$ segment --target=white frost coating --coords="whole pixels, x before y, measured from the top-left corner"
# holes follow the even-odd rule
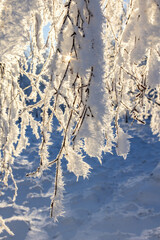
[[[72,147],[68,147],[68,149],[66,157],[67,161],[68,161],[67,168],[69,172],[73,172],[77,178],[77,182],[79,178],[81,175],[84,179],[87,178],[90,172],[91,166],[90,168],[89,164],[88,164],[83,161],[83,157],[80,153],[79,155],[76,151],[74,151]]]
[[[85,136],[84,140],[85,142],[84,149],[86,152],[90,157],[97,157],[101,164],[102,163],[101,159],[102,155],[102,153],[104,150],[103,145],[104,147],[104,137],[101,131],[102,131],[101,128],[102,127],[100,123],[98,124],[95,119],[92,119],[92,121],[86,120],[87,123],[84,129],[82,129],[80,134],[82,134],[82,136]],[[87,135],[87,131],[89,132],[88,137]]]
[[[55,194],[53,199],[52,197],[51,208],[52,206],[51,211],[51,216],[53,216],[55,222],[59,221],[58,220],[58,217],[63,216],[64,216],[65,211],[64,210],[63,203],[64,195],[63,197],[64,189],[64,184],[62,172],[61,163],[60,160],[57,167],[58,167],[58,178],[56,183],[58,188],[57,187],[56,192]]]
[[[125,45],[124,46],[124,47],[130,54],[131,52],[130,59],[132,62],[132,64],[135,60],[136,62],[140,60],[144,54],[146,54],[147,49],[151,47],[156,47],[156,46],[159,42],[160,30],[159,25],[160,17],[158,3],[158,1],[156,5],[156,1],[152,0],[140,1],[142,0],[136,0],[134,1],[133,2],[133,6],[132,10],[130,14],[130,18],[122,36],[122,40]]]
[[[153,134],[157,134],[159,138],[160,141],[160,106],[153,106],[152,110],[151,111],[152,116],[150,125],[152,130]]]
[[[0,232],[1,234],[4,230],[7,231],[7,232],[9,235],[14,236],[14,233],[9,229],[5,223],[5,221],[0,215]]]
[[[81,150],[78,144],[79,140],[83,139],[84,146],[82,146],[89,156],[96,157],[101,161],[101,156],[105,146],[105,138],[106,126],[112,123],[105,120],[112,120],[105,116],[110,113],[106,104],[107,100],[105,93],[104,70],[103,72],[104,62],[103,51],[102,26],[105,21],[102,12],[100,5],[100,2],[94,1],[90,2],[86,1],[69,1],[64,11],[63,20],[61,28],[57,40],[57,48],[58,50],[51,67],[54,70],[52,74],[52,79],[55,90],[58,91],[55,100],[56,115],[64,129],[65,133],[65,140],[66,154],[68,160],[71,158],[69,152],[69,146],[73,146],[76,151],[75,155],[80,158],[81,160]],[[83,170],[79,170],[81,174],[77,173],[77,169],[73,167],[72,168],[69,162],[69,169],[75,170],[76,176],[82,174]],[[63,103],[66,107],[64,112],[58,109],[58,105]],[[87,175],[84,171],[84,178]]]
[[[111,3],[114,3],[110,1],[106,3],[105,13],[107,20],[106,36],[108,32],[114,37],[106,37],[105,56],[107,64],[106,69],[106,77],[107,87],[113,107],[113,115],[114,110],[118,112],[119,117],[125,116],[127,122],[129,116],[140,123],[146,124],[145,123],[144,119],[146,119],[153,113],[152,109],[154,108],[158,109],[154,113],[154,119],[159,115],[159,108],[160,104],[159,97],[160,71],[159,56],[160,58],[159,45],[160,29],[159,25],[160,19],[160,1],[149,0],[145,1],[137,0],[129,2],[126,16],[122,14],[120,19],[122,28],[117,28],[117,22],[113,13],[111,17],[110,16],[114,8]],[[153,124],[152,120],[151,128],[155,134],[159,134],[160,130],[158,123]]]
[[[131,137],[126,133],[124,132],[122,128],[119,127],[118,129],[117,144],[116,151],[118,156],[122,156],[125,160],[126,159],[128,154],[130,150],[130,141],[128,139]]]
[[[3,177],[2,182],[7,185],[10,176],[17,190],[11,167],[14,162],[14,157],[19,155],[28,144],[29,140],[26,135],[26,129],[30,125],[36,138],[40,138],[41,142],[39,146],[40,165],[35,172],[28,174],[28,176],[39,176],[46,169],[56,163],[55,189],[53,200],[51,204],[51,214],[57,221],[57,217],[63,214],[62,203],[64,186],[60,161],[65,157],[68,162],[68,170],[76,175],[77,179],[81,176],[86,178],[90,172],[90,167],[84,160],[85,155],[98,158],[101,163],[103,152],[112,152],[112,147],[117,144],[117,154],[126,158],[130,148],[129,136],[119,125],[122,118],[127,122],[131,120],[144,124],[146,119],[151,115],[151,127],[154,134],[160,135],[160,113],[159,84],[160,78],[159,61],[160,55],[159,45],[160,29],[159,25],[160,19],[160,0],[138,0],[130,1],[124,11],[124,5],[128,4],[122,0],[101,1],[97,0],[70,0],[66,1],[58,0],[33,1],[25,0],[1,1],[0,16],[0,25],[1,29],[0,38],[0,134],[0,169]],[[56,158],[49,162],[49,148],[54,116],[59,121],[59,129],[62,133],[63,140]],[[46,43],[43,42],[43,26],[50,21],[50,29]],[[24,52],[29,43],[30,47],[25,57]]]
[[[44,1],[38,0],[31,0],[33,1],[25,0],[18,0],[20,1],[14,0],[6,0],[1,3],[2,7],[0,13],[0,29],[1,27],[0,38],[1,42],[0,47],[0,62],[5,62],[10,61],[10,59],[14,60],[15,62],[15,58],[21,57],[24,53],[25,48],[29,45],[29,35],[30,25],[33,23],[34,19],[34,15],[37,10],[42,14],[36,13],[36,36],[37,44],[38,48],[42,48],[42,38],[43,34],[42,27],[42,20],[41,15],[43,14],[42,9],[42,8],[46,4],[42,2]]]
[[[35,16],[35,34],[37,46],[39,50],[42,49],[43,45],[44,47],[43,31],[42,18],[40,14],[38,13],[36,13]]]
[[[24,1],[23,5],[20,1],[14,1],[6,0],[3,4],[3,8],[1,12],[1,16],[0,23],[1,31],[0,35],[1,43],[0,50],[1,54],[0,59],[1,62],[5,60],[7,57],[13,57],[13,55],[17,56],[17,51],[19,53],[18,54],[22,54],[24,49],[24,45],[26,45],[27,36],[26,27],[26,22],[25,17],[29,15],[30,15],[30,11],[33,6],[30,6],[29,1]]]
[[[109,108],[110,104],[107,100],[103,69],[105,63],[103,50],[104,44],[102,34],[103,30],[102,26],[105,21],[101,7],[101,1],[83,1],[73,0],[66,2],[62,16],[57,25],[55,23],[55,29],[59,29],[57,36],[57,50],[53,58],[50,70],[51,76],[51,86],[55,89],[54,106],[55,114],[63,130],[63,140],[60,152],[56,159],[58,162],[61,158],[63,153],[68,162],[67,167],[69,171],[74,173],[77,177],[77,179],[81,176],[85,178],[88,176],[90,168],[88,164],[84,162],[82,155],[82,148],[90,157],[97,157],[101,163],[102,152],[106,150],[105,145],[106,132],[109,132],[108,144],[110,149],[112,138],[111,136],[112,128],[108,131],[107,126],[111,126],[111,120],[108,116],[110,112]]]
[[[148,77],[147,75],[148,81],[148,85],[152,88],[156,88],[159,84],[160,86],[160,54],[158,54],[158,49],[157,51],[158,47],[157,49],[154,49],[150,50],[150,53],[148,57]],[[160,49],[160,46],[159,48]]]

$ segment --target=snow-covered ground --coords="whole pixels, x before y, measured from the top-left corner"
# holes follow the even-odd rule
[[[43,240],[49,240],[53,239],[60,240],[154,240],[160,240],[160,164],[158,165],[160,158],[160,143],[156,137],[152,135],[148,125],[142,126],[135,123],[131,128],[132,133],[135,137],[131,139],[131,150],[126,160],[113,154],[105,154],[103,158],[103,163],[101,166],[98,161],[94,159],[87,159],[93,168],[89,179],[85,180],[81,179],[77,182],[75,176],[67,171],[64,163],[64,178],[66,183],[65,190],[66,188],[64,204],[66,213],[65,217],[59,218],[59,223],[54,223],[50,216],[50,199],[54,190],[54,177],[55,167],[45,172],[42,178],[26,178],[25,174],[36,169],[38,165],[38,144],[33,141],[30,146],[15,162],[14,173],[18,186],[18,195],[15,203],[12,203],[12,198],[14,194],[12,183],[7,190],[1,190],[6,193],[0,196],[0,215],[5,219],[5,223],[15,235],[11,236],[4,230],[0,235],[0,240],[4,239],[11,240],[30,240],[34,239]],[[51,156],[55,157],[60,145],[60,138],[57,134],[57,141],[53,140],[53,145],[51,148]],[[125,128],[129,127],[126,124]]]

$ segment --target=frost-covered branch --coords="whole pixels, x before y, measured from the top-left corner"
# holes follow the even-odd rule
[[[54,193],[51,202],[51,215],[55,220],[64,213],[62,205],[64,188],[63,171],[63,158],[66,158],[68,171],[73,172],[77,178],[81,177],[85,178],[89,175],[91,167],[84,161],[85,156],[96,157],[102,162],[102,152],[112,152],[112,148],[116,146],[117,154],[126,158],[130,148],[129,135],[121,126],[122,118],[135,120],[139,123],[144,124],[146,119],[151,115],[151,128],[154,134],[160,135],[160,46],[159,42],[160,32],[159,24],[160,20],[159,8],[160,4],[159,0],[144,1],[136,0],[128,2],[121,0],[71,0],[65,1],[39,0],[28,1],[6,0],[1,3],[0,16],[1,31],[0,36],[1,43],[0,48],[0,162],[1,181],[7,186],[10,177],[15,187],[15,194],[12,200],[16,201],[17,187],[12,170],[15,158],[30,144],[26,133],[27,127],[31,127],[36,138],[41,140],[39,147],[39,167],[26,175],[36,177],[42,175],[43,171],[56,164]],[[58,119],[59,129],[63,138],[59,152],[54,160],[49,153],[49,149],[54,122],[54,118]],[[46,40],[44,40],[43,33],[44,28],[49,22],[50,26]],[[39,113],[38,117],[34,116],[34,112]]]

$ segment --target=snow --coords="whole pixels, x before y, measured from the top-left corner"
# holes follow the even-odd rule
[[[157,138],[151,134],[149,127],[149,123],[144,126],[135,123],[131,128],[130,123],[122,125],[124,130],[135,137],[130,139],[131,145],[131,150],[126,160],[115,155],[107,154],[103,156],[102,166],[92,158],[84,158],[92,167],[91,173],[88,179],[83,179],[80,177],[78,183],[74,174],[67,172],[66,160],[62,159],[62,166],[64,170],[65,190],[64,198],[65,216],[58,218],[59,222],[55,223],[50,217],[50,211],[49,207],[51,198],[54,190],[53,179],[54,166],[50,169],[44,172],[42,178],[26,178],[25,174],[35,169],[36,165],[38,146],[34,141],[35,139],[28,127],[27,132],[32,139],[31,145],[15,160],[15,165],[13,171],[18,187],[18,195],[15,204],[11,200],[14,193],[13,186],[9,185],[8,189],[3,189],[6,195],[1,194],[0,213],[5,221],[6,228],[10,228],[10,235],[13,231],[14,236],[9,235],[4,229],[0,235],[0,239],[25,240],[30,240],[34,239],[47,240],[53,239],[60,240],[79,240],[83,239],[92,240],[156,240],[160,239],[160,206],[159,202],[160,196],[160,167],[159,163],[160,151],[160,144]],[[49,150],[53,158],[56,153],[61,143],[61,137],[55,128],[53,132],[57,134],[57,140],[53,142],[53,147]]]
[[[0,176],[1,180],[0,225],[0,239],[84,239],[154,239],[159,238],[159,157],[160,118],[159,103],[159,38],[160,34],[159,21],[159,0],[143,1],[137,0],[131,1],[128,14],[123,13],[123,0],[102,1],[92,0],[72,0],[68,2],[57,0],[52,4],[51,0],[41,1],[6,0],[1,2],[0,19],[1,32],[0,61],[0,87],[1,91],[0,104],[1,111],[0,122]],[[128,114],[133,120],[132,125],[121,122]],[[50,26],[47,39],[43,37],[44,28],[49,22]],[[143,123],[147,122],[147,126],[135,125],[134,120]],[[28,61],[23,53],[27,47]],[[56,118],[60,125],[58,135]],[[156,136],[152,137],[149,126]],[[104,151],[114,153],[104,155]],[[54,219],[56,223],[49,217],[50,213]],[[146,119],[151,117],[150,124]],[[101,7],[102,3],[107,6]]]

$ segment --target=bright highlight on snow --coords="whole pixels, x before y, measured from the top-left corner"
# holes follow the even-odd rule
[[[66,55],[68,56],[65,56],[65,62],[67,62],[71,61],[72,57],[70,55]]]
[[[23,1],[17,0],[6,0],[0,3],[0,25],[1,29],[0,36],[0,177],[3,184],[7,187],[10,178],[15,188],[14,202],[17,195],[17,187],[12,168],[16,158],[29,146],[30,140],[26,133],[27,127],[31,128],[39,144],[39,167],[33,172],[28,172],[27,177],[40,177],[51,165],[56,165],[55,178],[55,186],[51,203],[51,215],[55,221],[64,214],[63,205],[64,180],[63,175],[63,159],[67,159],[67,169],[76,175],[77,179],[81,177],[86,178],[90,175],[91,167],[85,160],[86,155],[97,159],[103,164],[102,153],[111,152],[116,148],[117,155],[126,159],[130,149],[130,136],[121,123],[130,119],[144,125],[147,118],[151,118],[150,125],[152,132],[160,138],[160,25],[160,0],[151,0],[147,1],[135,0],[127,3],[122,0],[110,0],[106,1],[96,0],[71,0],[65,1],[57,0],[53,1],[49,0],[27,0]],[[51,135],[55,118],[58,123],[58,129],[62,136],[62,142],[56,157],[54,159],[50,154]],[[50,30],[46,39],[43,38],[43,27],[50,23]],[[29,53],[26,57],[25,51],[29,47]]]

